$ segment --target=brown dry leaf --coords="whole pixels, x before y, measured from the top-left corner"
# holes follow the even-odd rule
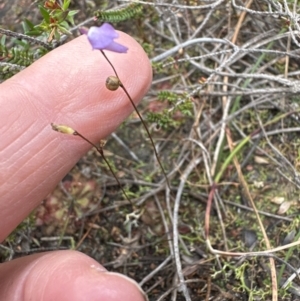
[[[255,163],[262,164],[269,164],[269,162],[266,158],[258,156],[254,156],[254,159]]]
[[[87,225],[93,229],[99,229],[102,228],[98,225],[94,223],[88,223]]]
[[[134,256],[134,251],[139,245],[139,240],[141,236],[141,232],[137,232],[133,238],[123,238],[122,241],[123,239],[124,248],[121,248],[119,252],[120,255],[118,257],[114,262],[113,268],[114,267],[115,268],[119,267],[123,265],[128,261],[131,256]]]
[[[259,188],[263,188],[264,186],[264,182],[262,181],[254,181],[253,185],[254,183],[254,187]]]
[[[292,203],[288,201],[284,201],[280,206],[278,211],[277,214],[281,215],[287,212],[287,211],[290,207]]]
[[[284,197],[280,197],[278,196],[271,199],[271,201],[272,203],[280,205],[281,204],[285,201],[285,198]]]

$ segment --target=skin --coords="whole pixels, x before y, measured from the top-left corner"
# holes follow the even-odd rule
[[[50,123],[65,124],[77,130],[94,142],[104,138],[117,128],[120,124],[134,109],[121,89],[113,92],[106,89],[105,81],[108,76],[113,75],[111,68],[99,51],[92,51],[85,35],[81,36],[51,52],[20,73],[0,85],[0,159],[0,241],[4,240],[12,231],[54,188],[80,158],[86,153],[90,146],[79,138],[55,132],[51,129]],[[145,300],[143,293],[134,281],[120,274],[108,272],[94,260],[83,254],[75,251],[57,251],[23,257],[0,265],[0,300],[13,301],[26,300],[35,301],[65,300],[138,301]],[[107,55],[116,68],[120,78],[135,102],[138,103],[149,88],[152,78],[151,66],[146,55],[138,43],[126,34],[121,33],[117,41],[130,49],[125,55],[106,51]]]

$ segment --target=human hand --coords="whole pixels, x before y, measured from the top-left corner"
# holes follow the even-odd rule
[[[0,128],[1,132],[0,151],[0,239],[1,242],[53,189],[79,159],[91,146],[77,137],[59,134],[51,129],[50,123],[63,124],[70,126],[88,137],[91,141],[96,142],[110,134],[132,112],[132,106],[122,89],[112,92],[105,88],[105,79],[114,73],[99,51],[93,51],[85,36],[82,36],[48,54],[23,71],[0,85]],[[122,275],[108,272],[94,260],[81,253],[73,251],[57,251],[33,255],[11,261],[0,265],[0,300],[63,301],[71,300],[134,301],[146,300],[138,286],[133,281]],[[139,102],[149,87],[152,79],[151,68],[148,58],[136,41],[121,32],[118,41],[129,48],[128,54],[105,52],[116,68],[121,79],[134,101]]]

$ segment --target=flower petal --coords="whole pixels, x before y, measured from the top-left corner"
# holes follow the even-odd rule
[[[118,38],[119,36],[119,35],[112,25],[108,23],[104,23],[103,25],[99,27],[102,31],[102,34],[105,35],[106,35],[112,38],[113,39]]]
[[[112,42],[113,42],[114,37],[111,37],[108,33],[108,36],[105,31],[103,31],[101,27],[96,27],[94,26],[90,28],[87,35],[89,41],[93,48],[94,49],[100,49],[102,50]]]
[[[105,22],[102,26],[98,27],[93,26],[88,30],[87,35],[89,41],[92,46],[93,49],[104,50],[108,50],[120,53],[126,53],[128,49],[128,48],[118,43],[114,42],[114,38],[115,39],[119,37],[119,35],[116,31],[113,26]]]
[[[105,50],[108,50],[119,53],[126,53],[128,49],[129,48],[113,41],[112,43],[105,47]]]

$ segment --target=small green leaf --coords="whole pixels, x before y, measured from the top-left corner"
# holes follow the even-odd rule
[[[38,29],[34,29],[32,30],[26,31],[25,34],[31,36],[39,36],[44,32]]]
[[[69,21],[67,22],[71,22],[69,23],[73,25],[75,24],[74,22],[74,18],[73,18],[75,14],[76,14],[80,11],[78,10],[74,10],[70,11],[66,19]]]
[[[55,29],[54,36],[57,41],[59,41],[61,36],[60,33],[56,30]]]
[[[0,41],[0,45],[5,45],[6,39],[6,37],[7,36],[3,35]]]
[[[66,25],[67,26],[69,25],[65,22],[64,22],[60,24],[59,23],[58,27],[61,32],[68,35],[71,35],[71,32],[66,29]]]
[[[69,7],[71,1],[69,0],[64,0],[62,8],[63,10],[67,10]]]
[[[59,23],[63,22],[67,17],[68,16],[68,12],[66,11],[61,11],[57,12],[54,16],[54,17],[57,21]]]
[[[29,31],[34,29],[34,24],[27,19],[25,19],[22,23],[22,25],[24,33],[28,32]]]
[[[71,12],[70,10],[68,16],[72,17],[80,11],[78,10],[72,10]]]
[[[47,24],[50,24],[50,15],[49,13],[43,6],[39,5],[39,9],[41,14],[43,18]]]

